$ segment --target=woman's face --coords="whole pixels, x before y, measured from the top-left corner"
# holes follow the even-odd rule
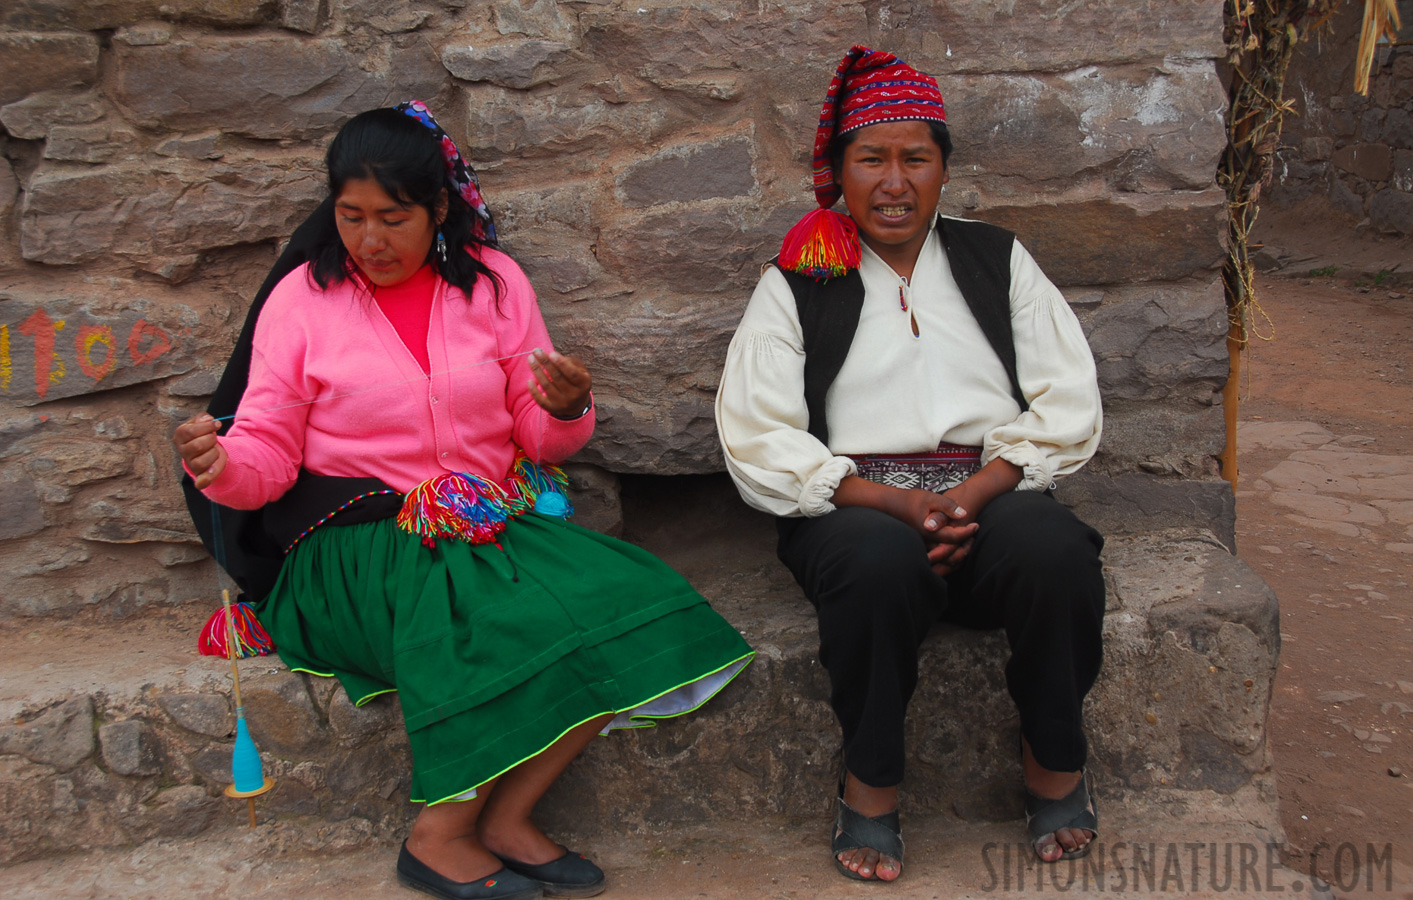
[[[376,180],[364,178],[348,180],[335,201],[335,220],[340,237],[354,263],[373,284],[384,287],[399,284],[415,274],[427,260],[439,225],[424,207],[416,204],[405,205],[389,195]]]
[[[928,123],[920,121],[884,122],[862,128],[845,149],[838,179],[849,213],[858,226],[864,242],[897,270],[901,262],[909,272],[924,242],[944,184],[949,178],[940,147],[934,141]]]

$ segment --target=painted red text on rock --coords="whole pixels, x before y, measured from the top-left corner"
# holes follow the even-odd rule
[[[75,340],[75,344],[80,370],[97,383],[110,373],[116,363],[116,349],[114,336],[111,328],[105,325],[87,325],[80,328]],[[104,355],[100,363],[94,364],[92,355],[94,346],[101,343],[104,348]]]
[[[172,348],[169,335],[159,327],[149,323],[144,319],[140,319],[135,322],[129,335],[128,344],[129,352],[134,365],[144,365],[152,362]],[[142,349],[143,343],[150,340],[146,350]]]
[[[34,350],[33,381],[35,393],[40,400],[46,399],[50,386],[60,383],[68,373],[64,357],[57,350],[59,334],[66,326],[66,319],[52,319],[43,309],[38,309],[13,328],[15,332],[32,340]],[[111,325],[86,324],[78,327],[73,344],[78,369],[97,384],[114,371],[119,361],[118,340]],[[128,354],[133,366],[150,365],[172,349],[172,338],[160,327],[140,317],[130,328],[127,343]],[[7,393],[12,390],[14,371],[11,325],[0,325],[0,389]]]

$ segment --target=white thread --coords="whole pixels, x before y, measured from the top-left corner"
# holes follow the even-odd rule
[[[534,350],[523,354],[519,353],[480,361],[462,366],[444,370],[440,373],[430,373],[418,378],[381,383],[361,390],[318,397],[285,405],[273,407],[241,409],[240,413],[257,413],[275,411],[309,405],[319,402],[345,398],[401,385],[429,381],[437,374],[449,374],[492,363],[514,359],[523,356],[532,357]],[[546,423],[542,422],[538,430],[536,452],[534,461],[538,464],[543,461],[543,447]],[[214,421],[232,421],[236,414],[218,417]],[[550,412],[541,407],[548,416]]]
[[[275,407],[240,409],[240,413],[253,413],[275,411],[309,405],[319,402],[345,398],[400,385],[429,381],[437,374],[449,374],[492,363],[514,359],[522,355],[529,356],[529,353],[523,354],[518,353],[507,356],[494,358],[444,370],[439,373],[429,373],[418,378],[380,383],[364,389],[340,394],[333,394]],[[218,417],[214,421],[225,421],[234,420],[236,413],[228,416]]]

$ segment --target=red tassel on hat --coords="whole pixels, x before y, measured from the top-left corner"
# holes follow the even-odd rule
[[[856,224],[851,218],[829,209],[817,209],[807,214],[786,233],[778,260],[781,268],[821,280],[841,276],[861,264],[861,252]]]

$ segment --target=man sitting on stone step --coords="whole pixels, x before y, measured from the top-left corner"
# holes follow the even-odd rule
[[[814,148],[814,190],[820,206],[787,234],[780,256],[764,273],[730,347],[717,399],[717,421],[729,470],[747,504],[778,516],[779,553],[818,612],[821,661],[830,675],[832,704],[842,727],[843,753],[833,850],[839,871],[849,878],[894,880],[903,872],[897,789],[904,776],[904,717],[917,681],[919,645],[938,620],[975,628],[1005,628],[1011,650],[1004,673],[1019,714],[1029,833],[1036,853],[1047,862],[1084,855],[1098,830],[1085,767],[1087,752],[1080,708],[1100,669],[1104,588],[1099,557],[1103,538],[1050,496],[1056,478],[1077,470],[1094,454],[1103,424],[1095,366],[1081,327],[1060,293],[1009,231],[937,213],[952,148],[937,82],[889,54],[855,46],[842,61],[827,93]],[[849,216],[829,210],[842,195]]]

